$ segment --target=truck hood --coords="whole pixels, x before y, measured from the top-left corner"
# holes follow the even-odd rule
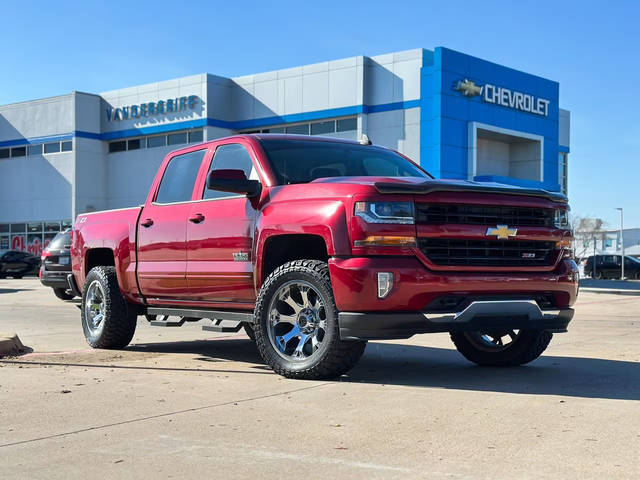
[[[542,189],[528,188],[494,182],[480,182],[460,180],[425,179],[417,177],[335,177],[316,179],[311,183],[332,183],[366,185],[374,187],[382,194],[425,194],[435,192],[463,192],[492,193],[540,197],[553,201],[567,203],[567,197],[563,194]]]

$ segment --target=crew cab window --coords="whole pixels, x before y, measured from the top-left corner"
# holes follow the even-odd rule
[[[213,158],[211,164],[207,178],[210,172],[214,170],[227,169],[243,170],[248,179],[258,179],[250,154],[245,147],[239,144],[228,144],[217,147]],[[238,194],[231,192],[225,192],[209,189],[205,187],[202,198],[205,199],[214,199],[232,196],[238,196]]]
[[[192,194],[196,178],[203,158],[206,152],[206,148],[196,151],[176,156],[171,159],[163,175],[160,186],[157,193],[155,202],[163,204],[188,201],[192,199]]]

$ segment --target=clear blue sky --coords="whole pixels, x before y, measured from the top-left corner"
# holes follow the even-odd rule
[[[202,72],[234,76],[359,55],[373,55],[413,48],[444,46],[560,82],[561,107],[572,111],[570,170],[570,197],[574,214],[601,216],[615,229],[618,225],[617,206],[625,207],[625,226],[640,226],[640,1],[538,1],[534,2],[496,1],[374,1],[358,2],[325,0],[316,2],[292,1],[134,1],[120,2],[37,2],[23,1],[3,2],[0,50],[0,105],[80,90],[94,93]]]

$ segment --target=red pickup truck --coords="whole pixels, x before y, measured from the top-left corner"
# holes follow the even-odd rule
[[[238,135],[178,150],[165,157],[143,206],[79,215],[73,227],[71,289],[82,294],[82,326],[88,343],[95,348],[123,348],[131,342],[140,314],[154,325],[173,326],[203,319],[205,330],[236,331],[244,327],[255,340],[261,356],[277,373],[294,378],[335,377],[348,371],[363,354],[368,339],[402,339],[419,333],[449,332],[457,349],[469,360],[482,365],[518,365],[532,361],[545,350],[554,332],[566,332],[578,291],[578,269],[572,257],[572,233],[569,227],[567,198],[561,194],[506,185],[436,179],[403,155],[369,143],[316,137],[277,135]]]

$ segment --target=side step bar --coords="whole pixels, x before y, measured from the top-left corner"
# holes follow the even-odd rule
[[[190,309],[167,307],[150,307],[152,306],[146,308],[146,313],[150,315],[163,315],[198,318],[208,318],[214,320],[220,319],[241,322],[254,323],[254,317],[253,312],[232,311],[197,309]]]
[[[181,317],[179,321],[172,322],[168,321],[149,321],[150,325],[154,326],[171,327],[177,327],[181,326],[187,321],[196,319],[207,318],[213,320],[213,325],[203,325],[202,329],[206,331],[212,331],[220,333],[231,333],[238,332],[242,327],[243,323],[254,324],[254,312],[229,311],[198,309],[189,309],[166,307],[147,307],[146,312],[149,315],[166,316],[174,316]]]
[[[239,331],[242,327],[243,323],[241,322],[232,321],[220,319],[214,320],[214,325],[203,325],[201,330],[207,331],[211,331],[221,333],[234,333]]]

